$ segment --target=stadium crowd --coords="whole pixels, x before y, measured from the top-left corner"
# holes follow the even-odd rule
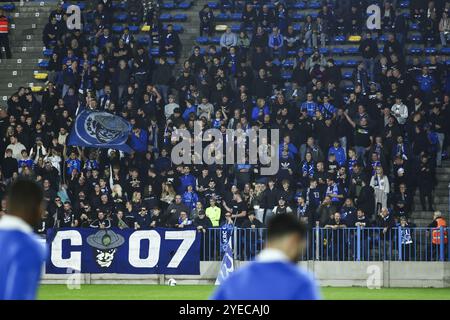
[[[307,16],[300,31],[294,30],[289,8],[295,1],[277,2],[273,7],[266,1],[220,1],[221,12],[242,12],[241,29],[237,35],[228,27],[221,36],[219,45],[209,45],[206,49],[194,46],[190,57],[182,62],[183,43],[171,24],[164,27],[159,18],[159,3],[149,1],[128,1],[129,22],[150,25],[150,44],[139,43],[127,26],[120,35],[111,32],[115,9],[111,0],[100,0],[93,8],[93,26],[82,30],[68,30],[62,3],[52,12],[43,34],[44,47],[53,49],[48,68],[49,80],[41,99],[28,88],[20,88],[0,109],[0,197],[10,183],[19,177],[28,177],[42,182],[47,203],[46,214],[37,231],[43,235],[49,227],[135,228],[195,226],[200,232],[212,227],[237,225],[246,228],[261,228],[271,215],[290,212],[314,227],[317,223],[322,227],[378,226],[389,229],[401,220],[405,225],[413,209],[413,198],[418,190],[423,211],[434,211],[432,194],[435,183],[435,168],[440,165],[448,147],[450,106],[450,87],[448,67],[433,55],[427,62],[420,56],[410,57],[406,55],[407,22],[396,6],[399,1],[381,1],[382,29],[374,32],[365,30],[365,9],[369,1],[323,1],[317,17]],[[170,153],[177,141],[170,137],[176,129],[185,128],[192,130],[196,121],[201,121],[203,129],[279,129],[281,138],[279,150],[280,166],[276,176],[261,176],[259,165],[173,165]],[[68,146],[67,141],[78,112],[85,109],[106,111],[127,119],[134,126],[128,143],[134,151],[130,155],[116,150]],[[446,46],[450,31],[449,2],[416,0],[410,3],[410,18],[418,23],[426,45],[437,47]],[[319,49],[333,46],[335,35],[362,35],[358,51],[363,60],[355,67],[351,79],[354,85],[349,89],[332,54],[325,54]],[[199,13],[200,35],[214,35],[217,22],[211,9],[206,7]],[[293,72],[286,77],[280,65],[293,55],[295,59]],[[382,34],[389,35],[382,52],[376,39]],[[155,44],[159,45],[159,56],[150,53]],[[181,72],[171,63],[173,59],[181,65]],[[2,201],[0,214],[4,214],[7,206]],[[265,146],[270,150],[270,141],[264,141]]]

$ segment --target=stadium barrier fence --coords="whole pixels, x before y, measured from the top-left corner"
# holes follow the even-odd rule
[[[306,237],[306,245],[301,255],[301,260],[333,261],[449,261],[450,253],[450,246],[444,241],[436,241],[436,236],[440,239],[448,238],[450,228],[422,228],[418,227],[412,228],[399,226],[387,230],[375,227],[364,227],[341,228],[337,229],[316,227],[309,231]],[[251,229],[235,228],[227,235],[231,235],[234,258],[241,261],[253,260],[263,248],[267,238],[267,232],[266,228],[258,229]],[[211,228],[204,233],[201,242],[201,261],[220,261],[223,257],[223,240],[227,231],[220,228]]]

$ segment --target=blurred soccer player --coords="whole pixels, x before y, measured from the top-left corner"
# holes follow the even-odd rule
[[[29,300],[35,298],[46,253],[44,245],[40,244],[37,237],[33,233],[33,228],[40,220],[43,213],[43,192],[40,186],[33,181],[23,180],[18,180],[11,187],[7,196],[7,214],[0,219],[0,300]]]
[[[316,300],[320,298],[317,284],[311,275],[296,264],[305,245],[305,226],[292,215],[284,214],[273,216],[268,224],[268,238],[266,248],[257,256],[256,261],[249,263],[229,276],[211,297],[215,300]]]

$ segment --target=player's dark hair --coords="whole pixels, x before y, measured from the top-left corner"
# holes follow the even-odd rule
[[[37,212],[43,201],[44,197],[43,190],[41,186],[35,182],[31,180],[25,179],[19,179],[12,184],[9,189],[7,197],[8,205],[8,212],[11,214],[33,214]]]
[[[298,220],[294,215],[290,214],[278,214],[270,218],[268,222],[267,236],[269,241],[283,237],[292,234],[297,234],[303,238],[306,234],[306,228],[305,224]]]

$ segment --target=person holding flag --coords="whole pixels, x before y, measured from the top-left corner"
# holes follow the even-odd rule
[[[216,300],[316,300],[321,299],[317,284],[311,275],[296,264],[306,244],[305,236],[307,228],[292,214],[280,214],[271,218],[268,223],[266,248],[256,257],[256,261],[251,262],[234,272],[221,282],[211,299]]]

